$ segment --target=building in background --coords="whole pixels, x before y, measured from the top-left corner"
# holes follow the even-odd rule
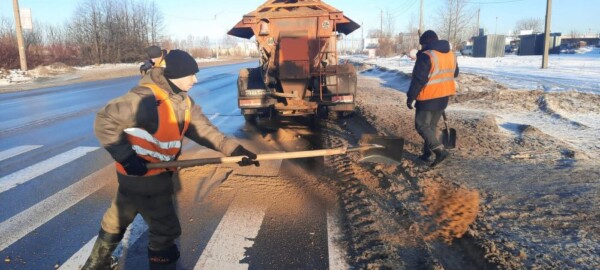
[[[503,35],[487,35],[483,36],[473,37],[473,49],[472,53],[473,57],[483,57],[485,58],[502,57],[505,55],[505,49],[506,37]]]
[[[542,55],[544,51],[544,44],[545,36],[542,32],[538,34],[534,34],[524,35],[519,36],[520,40],[519,48],[517,54],[521,56],[530,55]],[[549,53],[556,54],[560,53],[561,33],[550,33],[550,46]]]

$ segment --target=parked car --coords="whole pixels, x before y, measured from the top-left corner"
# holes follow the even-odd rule
[[[471,45],[467,45],[463,47],[460,51],[462,55],[467,55],[472,56],[473,54],[473,46]]]
[[[516,53],[518,51],[518,47],[516,46],[510,45],[506,45],[505,48],[505,53]]]

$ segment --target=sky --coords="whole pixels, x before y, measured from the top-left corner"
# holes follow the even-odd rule
[[[197,36],[221,37],[241,19],[243,15],[252,11],[264,2],[263,0],[220,0],[216,1],[188,0],[154,0],[163,13],[165,24],[165,34],[175,38],[185,38],[190,35]],[[366,34],[369,29],[378,29],[380,25],[380,13],[391,14],[394,19],[396,32],[405,32],[411,20],[418,25],[420,0],[327,0],[326,3],[343,11],[345,15],[363,26]],[[514,29],[517,21],[530,18],[544,20],[547,0],[467,0],[474,14],[480,9],[480,27],[485,28],[487,33],[505,34]],[[600,25],[597,12],[600,8],[600,0],[553,0],[551,31],[567,34],[573,31],[584,33],[600,33]],[[30,8],[35,21],[52,24],[60,24],[72,18],[77,3],[85,0],[19,0],[20,8]],[[441,8],[447,0],[424,0],[424,24],[427,29],[435,29]],[[14,21],[12,0],[0,0],[0,16]],[[362,31],[356,31],[352,36],[359,38]],[[477,22],[475,14],[473,22]]]

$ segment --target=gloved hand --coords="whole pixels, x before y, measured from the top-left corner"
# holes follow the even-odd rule
[[[414,100],[409,98],[408,100],[407,98],[407,105],[408,109],[412,110],[414,108],[413,106]]]
[[[143,74],[144,74],[154,66],[154,65],[151,60],[146,60],[140,67],[140,73]]]
[[[238,162],[239,167],[240,166],[245,166],[254,165],[258,167],[260,166],[260,165],[259,161],[255,160],[258,156],[256,154],[248,150],[241,145],[239,145],[231,154],[231,156],[244,156],[240,162]]]
[[[121,163],[123,166],[128,175],[138,176],[142,176],[146,174],[148,171],[146,164],[150,162],[142,158],[135,154],[133,154],[126,159],[122,162]]]

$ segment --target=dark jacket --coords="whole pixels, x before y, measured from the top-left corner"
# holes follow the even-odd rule
[[[96,136],[101,144],[117,162],[121,162],[131,155],[135,154],[130,143],[126,139],[124,128],[136,127],[144,129],[150,133],[154,133],[158,127],[158,117],[157,102],[151,89],[141,85],[153,83],[168,92],[181,128],[183,125],[185,110],[187,106],[185,99],[187,92],[175,93],[164,76],[164,68],[153,68],[141,79],[139,85],[133,88],[126,94],[111,101],[97,113],[94,129]],[[191,119],[189,126],[184,136],[199,144],[221,152],[229,156],[239,144],[237,140],[227,137],[215,127],[203,113],[200,107],[192,100]],[[170,181],[161,180],[161,176],[146,177],[142,180],[134,176],[119,175],[119,183],[127,185],[127,189],[142,194],[152,194],[166,192],[170,189]],[[170,174],[164,176],[170,179]]]
[[[433,42],[425,47],[417,53],[417,59],[412,74],[412,78],[409,90],[406,97],[410,100],[416,100],[416,98],[429,81],[429,74],[431,67],[431,61],[428,55],[423,52],[431,49],[442,53],[446,53],[450,52],[450,45],[448,41],[444,40],[439,40]],[[436,111],[443,110],[448,106],[449,97],[441,97],[443,98],[421,101],[417,101],[415,105],[417,110],[421,110]],[[458,64],[457,63],[454,77],[458,77],[459,71]]]

